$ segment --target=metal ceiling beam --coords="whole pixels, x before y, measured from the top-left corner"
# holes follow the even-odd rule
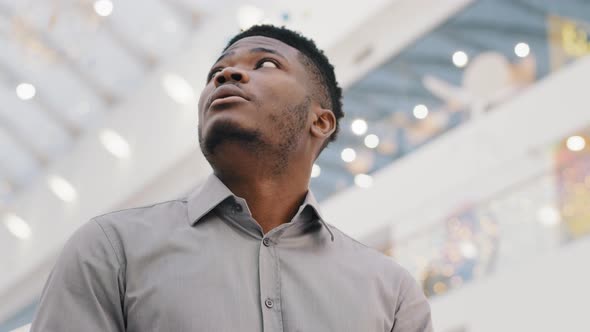
[[[56,124],[66,132],[71,139],[74,139],[79,136],[81,132],[81,128],[68,119],[60,112],[50,105],[43,96],[43,90],[37,91],[35,97],[30,102],[36,103],[42,110],[46,110],[47,116]],[[5,81],[7,85],[16,87],[17,83],[24,80],[18,80],[19,75],[13,71],[10,67],[0,62],[0,71],[5,75]]]
[[[29,154],[37,161],[40,166],[44,167],[48,165],[49,161],[48,156],[41,151],[23,134],[8,121],[0,113],[0,128],[2,129],[13,139]]]
[[[189,6],[177,0],[161,0],[161,2],[170,8],[174,14],[182,19],[192,29],[196,28],[201,20],[202,15],[199,11],[195,10]]]
[[[8,175],[9,173],[6,168],[3,164],[0,164],[0,186],[4,185],[8,186],[8,189],[9,195],[13,195],[13,194],[16,190],[17,185],[16,184]],[[0,212],[4,207],[4,206],[8,204],[8,199],[5,199],[0,196]]]
[[[154,68],[158,62],[158,59],[156,55],[140,46],[118,30],[115,24],[111,24],[108,20],[104,20],[103,18],[98,18],[102,20],[99,22],[100,26],[112,39],[117,45],[144,67],[145,70],[149,70]],[[86,9],[85,14],[96,18],[97,16],[92,8],[94,1],[90,0],[81,0],[80,2],[84,4],[82,8]]]
[[[58,61],[66,66],[75,76],[108,105],[111,105],[116,102],[115,94],[110,91],[95,78],[84,70],[71,56],[64,51],[57,42],[53,41],[51,37],[41,32],[25,21],[21,20],[22,26],[26,31],[29,38],[35,38],[35,40],[47,48],[52,50],[56,56]],[[12,21],[14,18],[15,13],[0,3],[0,16],[7,20]]]
[[[378,94],[385,98],[389,96],[393,98],[400,97],[407,97],[424,98],[428,97],[428,93],[426,90],[422,89],[417,86],[412,86],[407,88],[391,87],[379,85],[364,85],[362,89],[357,93],[362,96],[369,92],[373,95]]]
[[[124,34],[117,30],[117,29],[113,24],[109,24],[104,21],[101,26],[108,34],[116,44],[128,54],[138,61],[144,69],[144,70],[148,71],[152,69],[156,66],[158,62],[158,58],[156,55],[140,46],[131,39]]]
[[[526,25],[514,24],[499,24],[492,22],[480,21],[462,20],[454,22],[445,28],[444,32],[451,32],[454,34],[468,35],[481,34],[498,36],[498,38],[506,38],[506,36],[512,36],[516,33],[526,35],[539,40],[544,41],[547,37],[545,27],[545,25],[536,29]]]

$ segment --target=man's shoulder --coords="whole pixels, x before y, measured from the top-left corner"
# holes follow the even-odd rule
[[[148,223],[172,216],[185,218],[186,210],[186,199],[181,198],[171,200],[163,201],[146,205],[116,210],[101,214],[94,217],[91,219],[103,226],[113,226],[138,223]]]
[[[376,249],[366,245],[355,239],[332,225],[328,224],[334,235],[335,239],[334,244],[339,243],[336,248],[341,259],[348,264],[353,264],[355,270],[362,271],[363,275],[368,278],[379,284],[390,285],[396,294],[400,294],[408,290],[416,287],[416,281],[409,271],[394,260],[394,258],[383,253]]]
[[[392,257],[388,256],[384,253],[355,239],[333,225],[328,223],[327,225],[335,236],[335,243],[339,242],[338,249],[344,255],[372,267],[379,267],[392,270],[390,272],[405,273],[405,269],[395,262]]]

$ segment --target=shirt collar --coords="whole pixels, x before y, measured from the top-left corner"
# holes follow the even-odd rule
[[[204,183],[195,189],[188,197],[188,213],[190,226],[193,226],[205,215],[212,210],[227,198],[234,195],[213,173],[207,177]]]
[[[310,206],[313,210],[316,216],[322,225],[329,233],[331,237],[331,240],[333,243],[334,239],[334,235],[325,221],[323,217],[320,209],[319,204],[316,199],[311,190],[308,190],[306,197],[298,212],[299,213],[300,213],[308,206]]]
[[[189,222],[192,227],[204,216],[229,197],[235,196],[231,191],[215,174],[210,174],[203,184],[196,188],[187,198]],[[321,224],[330,234],[332,242],[334,241],[334,235],[323,218],[317,201],[311,190],[309,190],[302,204],[299,209],[298,214],[302,212],[307,206],[311,207]]]

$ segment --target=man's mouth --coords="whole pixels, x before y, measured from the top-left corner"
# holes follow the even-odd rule
[[[230,103],[234,103],[243,101],[247,101],[246,99],[240,96],[234,95],[228,95],[230,96],[220,97],[216,99],[210,104],[210,108],[224,104]]]
[[[237,102],[248,101],[249,99],[243,91],[239,88],[237,86],[228,84],[229,85],[223,85],[219,87],[214,91],[210,97],[210,100],[208,108],[224,104]]]

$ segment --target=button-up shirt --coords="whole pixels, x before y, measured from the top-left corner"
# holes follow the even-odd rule
[[[422,291],[410,274],[385,255],[354,240],[323,220],[317,203],[310,190],[293,219],[265,233],[253,218],[245,200],[234,195],[215,175],[211,176],[186,198],[143,207],[114,212],[93,218],[76,231],[67,242],[45,285],[31,331],[35,332],[94,331],[173,332],[196,331],[271,331],[298,332],[321,331],[355,332],[382,331],[407,332],[432,331],[430,309]]]

